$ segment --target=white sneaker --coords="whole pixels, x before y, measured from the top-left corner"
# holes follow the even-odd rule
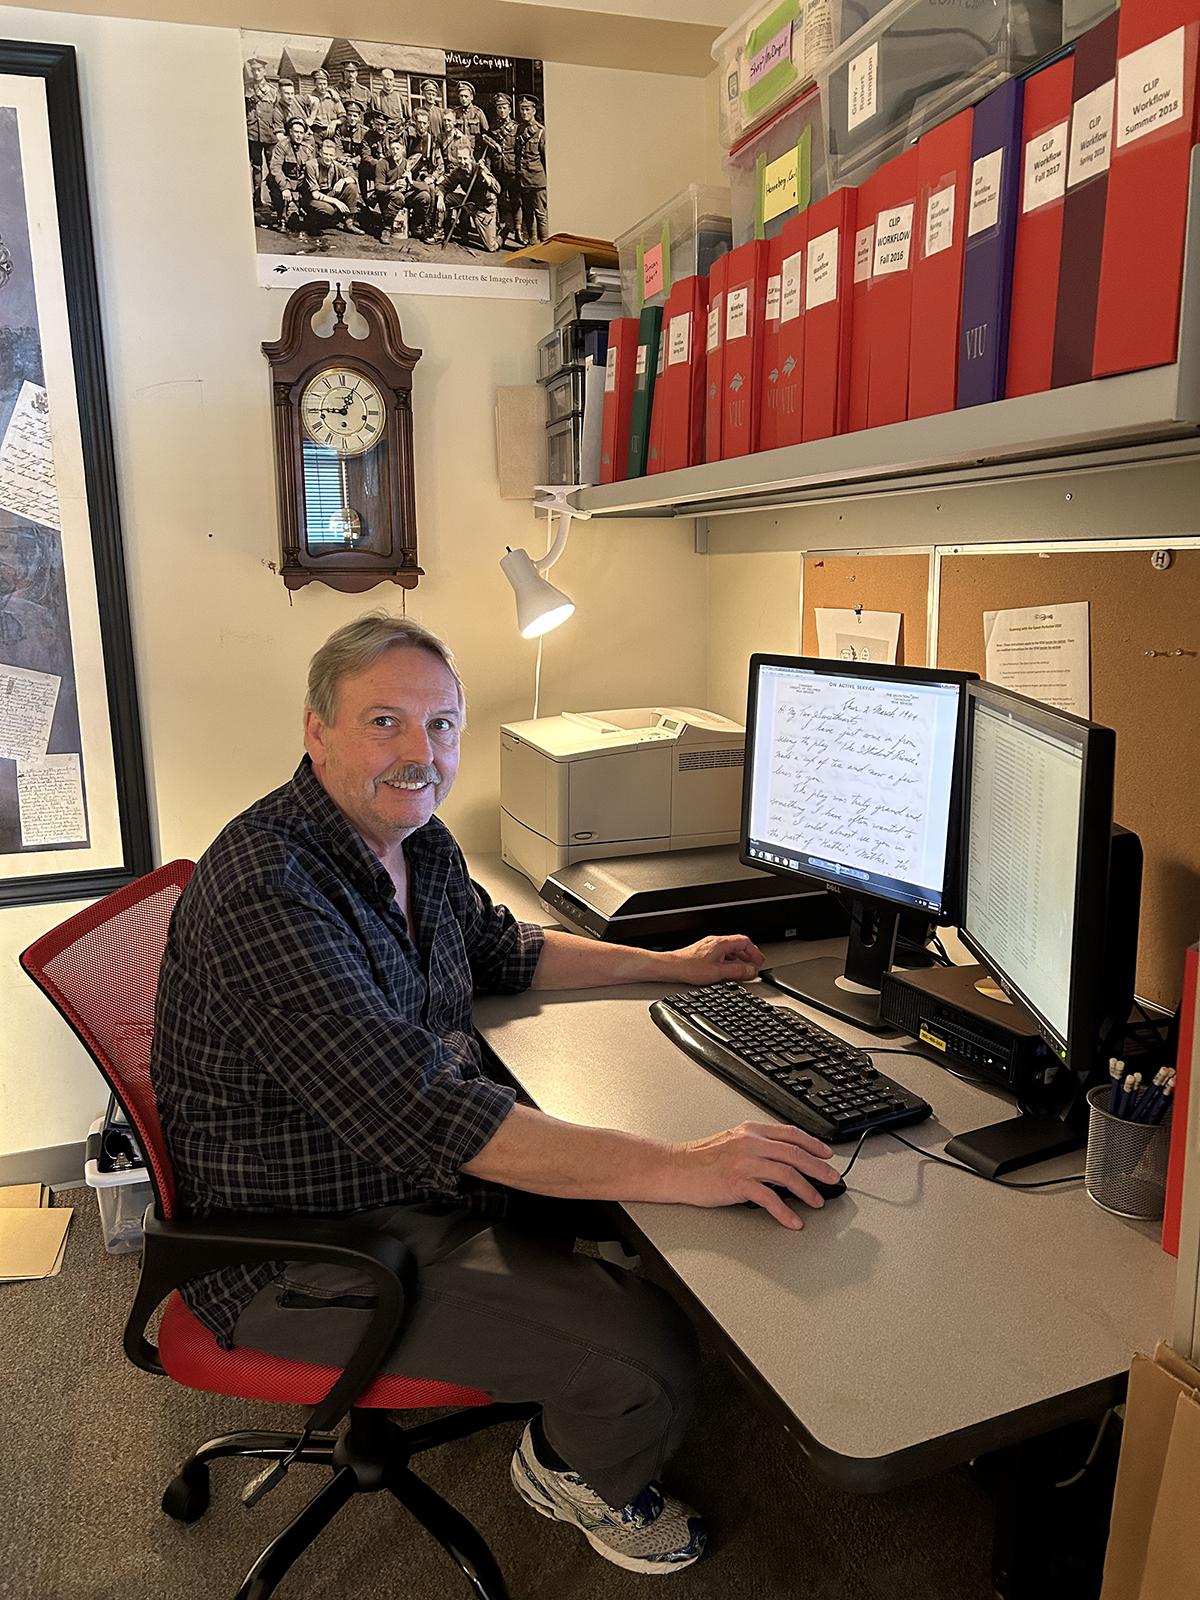
[[[615,1511],[573,1471],[554,1471],[538,1461],[528,1423],[510,1464],[513,1485],[524,1502],[545,1517],[575,1525],[600,1555],[625,1570],[654,1575],[674,1572],[695,1562],[706,1548],[707,1532],[698,1513],[653,1482],[625,1507]]]

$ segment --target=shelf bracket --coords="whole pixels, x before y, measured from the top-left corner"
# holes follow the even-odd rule
[[[694,552],[698,555],[707,555],[709,551],[709,531],[708,518],[704,516],[695,516],[694,521]]]

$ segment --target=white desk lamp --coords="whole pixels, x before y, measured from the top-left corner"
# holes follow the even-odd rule
[[[538,715],[542,637],[568,619],[575,611],[574,601],[547,581],[543,574],[551,568],[564,551],[573,517],[589,514],[579,512],[567,500],[580,486],[538,486],[534,509],[546,510],[548,532],[551,542],[545,554],[535,562],[523,548],[508,548],[500,564],[514,591],[516,602],[518,627],[523,639],[538,639],[533,717]],[[555,513],[559,523],[555,529]]]

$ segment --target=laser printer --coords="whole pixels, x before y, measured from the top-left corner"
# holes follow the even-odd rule
[[[740,724],[709,711],[691,707],[653,706],[561,714],[502,725],[500,758],[501,846],[503,861],[525,874],[538,890],[554,870],[580,860],[732,844],[739,836],[745,729]]]

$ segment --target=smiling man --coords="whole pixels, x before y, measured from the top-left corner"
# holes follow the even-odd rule
[[[312,658],[304,719],[305,756],[293,778],[230,823],[202,858],[173,918],[159,986],[152,1073],[182,1205],[188,1210],[354,1215],[405,1240],[417,1263],[417,1297],[386,1369],[475,1386],[501,1399],[542,1404],[512,1457],[512,1483],[533,1510],[577,1527],[603,1557],[631,1571],[662,1574],[691,1564],[705,1548],[701,1519],[654,1481],[683,1436],[695,1390],[695,1342],[687,1321],[663,1292],[637,1276],[571,1248],[598,1221],[593,1201],[662,1201],[715,1207],[754,1199],[788,1228],[801,1224],[767,1182],[819,1206],[807,1176],[833,1179],[828,1148],[793,1128],[749,1123],[681,1146],[558,1121],[518,1102],[514,1088],[488,1078],[471,1027],[472,994],[648,981],[671,985],[752,978],[762,958],[748,939],[728,935],[662,954],[610,945],[518,922],[471,880],[462,852],[436,814],[457,774],[466,699],[449,649],[415,622],[374,613],[340,628]],[[363,1280],[334,1269],[282,1263],[213,1273],[186,1287],[187,1302],[220,1342],[316,1363],[344,1365],[368,1314]]]

